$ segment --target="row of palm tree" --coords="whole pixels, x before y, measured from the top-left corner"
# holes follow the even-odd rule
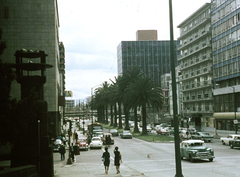
[[[91,101],[90,105],[93,109],[97,109],[98,121],[104,123],[109,124],[108,119],[108,109],[110,106],[111,116],[111,120],[110,125],[116,127],[118,126],[118,130],[123,128],[122,121],[122,105],[124,110],[125,118],[125,124],[124,129],[129,130],[129,113],[132,108],[134,111],[134,122],[135,120],[134,132],[139,132],[137,118],[137,108],[140,107],[142,111],[142,134],[145,135],[147,134],[146,124],[147,126],[146,117],[146,107],[152,107],[158,110],[160,110],[162,106],[163,98],[162,94],[162,90],[159,84],[150,78],[141,71],[139,67],[131,67],[127,72],[122,75],[114,78],[116,80],[110,80],[110,84],[106,81],[99,86],[94,92],[94,96]],[[117,124],[117,117],[118,119],[119,124]],[[118,113],[117,110],[117,105],[118,107]]]

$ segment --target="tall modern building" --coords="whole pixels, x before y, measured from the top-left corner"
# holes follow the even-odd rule
[[[118,75],[120,75],[127,71],[128,69],[129,68],[133,66],[137,66],[142,69],[143,72],[151,78],[160,84],[161,84],[161,75],[166,73],[170,73],[170,41],[163,41],[151,40],[147,41],[145,40],[143,41],[121,41],[117,48],[118,70]],[[177,65],[177,52],[176,51],[175,57],[175,65]],[[176,50],[177,45],[177,41],[175,41],[175,52]]]
[[[63,117],[63,102],[58,100],[64,96],[65,83],[64,58],[63,47],[62,43],[59,43],[59,17],[57,0],[43,0],[39,1],[25,0],[20,1],[16,0],[0,0],[0,29],[2,32],[1,40],[6,42],[6,48],[1,56],[2,62],[12,63],[16,63],[14,54],[18,50],[23,49],[37,51],[43,51],[47,54],[46,63],[52,65],[53,67],[46,70],[46,83],[44,86],[44,99],[48,104],[48,123],[49,127],[52,131],[53,136],[59,134],[61,129],[61,121]],[[15,80],[12,85],[11,96],[19,100],[21,97],[21,88],[19,83]]]
[[[180,28],[180,33],[178,50],[179,52],[178,61],[180,64],[180,70],[181,74],[180,81],[182,86],[181,90],[182,94],[182,102],[183,106],[181,111],[179,114],[186,118],[191,118],[191,123],[196,129],[201,130],[201,127],[214,127],[213,113],[212,78],[212,61],[211,38],[211,3],[206,3],[195,12],[186,19],[177,27]]]
[[[237,124],[234,126],[234,120],[236,119],[240,120],[240,57],[240,0],[212,0],[212,13],[211,11],[212,19],[212,42],[213,70],[214,96],[214,117],[216,121],[216,128],[220,130],[235,130]]]

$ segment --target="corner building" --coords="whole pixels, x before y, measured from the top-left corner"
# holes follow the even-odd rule
[[[213,66],[214,100],[214,117],[216,121],[216,128],[219,130],[236,130],[237,127],[232,120],[236,119],[240,120],[240,113],[237,111],[240,111],[240,0],[212,0],[212,6],[211,4],[212,14],[212,44]]]
[[[43,51],[47,54],[46,61],[47,64],[53,65],[53,68],[47,69],[46,72],[46,83],[44,86],[44,99],[48,104],[48,124],[53,136],[58,135],[61,131],[61,121],[63,118],[63,103],[58,99],[63,97],[65,86],[65,78],[64,53],[61,52],[62,57],[61,59],[59,49],[63,50],[63,45],[59,48],[59,33],[58,29],[60,25],[59,20],[58,7],[57,0],[20,0],[22,1],[14,0],[0,0],[0,29],[2,32],[1,41],[6,41],[6,49],[4,49],[3,54],[0,56],[4,63],[16,63],[14,54],[18,50],[23,49],[37,51]],[[19,83],[15,79],[12,84],[11,96],[12,98],[21,99],[21,88]]]
[[[181,89],[182,107],[180,113],[181,117],[188,119],[190,118],[190,125],[196,128],[197,130],[206,129],[206,127],[213,128],[214,126],[213,114],[212,77],[212,67],[211,34],[211,3],[207,3],[202,6],[195,12],[180,24],[178,26],[180,29],[180,33],[178,50],[179,52],[178,61],[180,65],[180,69],[181,75],[179,79],[181,85]]]

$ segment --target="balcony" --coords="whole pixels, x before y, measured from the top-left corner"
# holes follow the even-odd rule
[[[213,85],[212,86],[212,82],[210,79],[209,81],[197,82],[195,85],[195,83],[188,85],[184,85],[182,86],[182,90],[180,91],[184,92],[188,92],[192,90],[203,89],[203,88],[212,87]]]

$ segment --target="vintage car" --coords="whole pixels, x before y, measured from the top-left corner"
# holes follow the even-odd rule
[[[240,136],[235,136],[234,139],[229,141],[229,146],[233,149],[235,147],[240,147]]]
[[[229,145],[229,141],[234,139],[236,136],[240,137],[240,135],[234,134],[230,134],[226,137],[221,137],[220,140],[221,141],[223,145]]]
[[[202,140],[206,142],[211,142],[213,138],[214,137],[207,132],[195,132],[191,133],[192,140],[193,139],[198,139]]]
[[[95,148],[102,148],[103,144],[103,143],[100,137],[93,137],[90,144],[90,149]]]
[[[169,135],[170,134],[170,130],[173,128],[170,127],[162,127],[157,130],[157,134],[164,135]]]
[[[76,145],[78,145],[80,150],[82,150],[82,149],[87,151],[89,148],[89,146],[87,142],[87,138],[85,136],[84,138],[82,137],[80,138],[78,138]]]
[[[112,134],[112,136],[118,136],[118,130],[114,129],[112,129],[108,132]]]
[[[207,145],[201,140],[185,140],[187,141],[182,141],[182,143],[180,145],[180,149],[181,159],[185,158],[188,159],[193,162],[194,160],[198,159],[200,160],[207,159],[211,162],[213,161],[214,155],[214,150],[205,146]]]
[[[108,144],[106,142],[106,136],[110,136],[111,140],[111,144],[113,145],[114,143],[114,139],[111,133],[103,133],[103,137],[102,140],[104,145]]]
[[[122,138],[128,138],[132,139],[132,135],[129,130],[123,130],[122,134],[119,136]]]

